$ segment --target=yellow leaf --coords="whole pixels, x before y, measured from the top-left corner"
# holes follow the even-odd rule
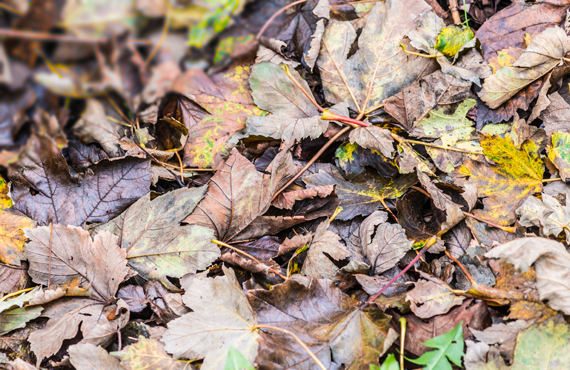
[[[9,189],[7,184],[1,176],[0,179],[0,210],[3,209],[10,208],[13,204],[13,203],[11,199],[8,195]]]
[[[34,221],[26,217],[13,214],[4,211],[0,211],[0,262],[7,264],[20,265],[20,261],[25,258],[23,254],[23,247],[27,239],[24,235],[22,229],[26,227],[32,227],[36,224]]]
[[[542,191],[542,182],[544,170],[544,166],[535,143],[531,141],[527,141],[522,145],[521,150],[517,150],[511,137],[487,136],[480,141],[484,154],[496,164],[494,165],[469,159],[459,170],[460,173],[475,180],[478,188],[478,196],[484,198],[485,210],[477,210],[474,212],[487,220],[503,225],[511,225],[516,219],[514,211],[521,206],[530,194]]]

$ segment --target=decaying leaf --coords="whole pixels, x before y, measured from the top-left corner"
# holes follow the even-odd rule
[[[340,220],[348,220],[358,215],[362,215],[366,216],[378,209],[381,208],[387,199],[395,199],[403,195],[407,189],[417,181],[415,175],[405,175],[397,177],[394,179],[388,179],[377,176],[373,176],[365,182],[361,183],[355,183],[344,180],[340,175],[334,176],[327,172],[319,171],[319,172],[302,178],[308,187],[332,185],[336,185],[335,191],[339,198],[343,210],[336,218]]]
[[[273,206],[280,209],[292,209],[296,201],[310,198],[319,197],[323,198],[331,194],[334,190],[334,185],[328,185],[326,186],[320,186],[288,192],[281,193],[272,203],[272,207]]]
[[[34,221],[26,217],[13,214],[0,210],[0,262],[13,265],[20,266],[22,258],[24,260],[23,250],[26,239],[24,235],[23,229],[27,227],[31,228],[35,225]]]
[[[392,158],[394,149],[393,146],[393,139],[389,130],[376,127],[377,126],[370,126],[366,127],[359,127],[349,133],[350,143],[356,143],[364,148],[378,151],[388,158]]]
[[[349,257],[351,254],[340,241],[340,237],[333,232],[328,230],[330,221],[326,220],[318,226],[312,241],[309,246],[309,250],[300,274],[310,277],[319,279],[323,278],[335,280],[335,276],[339,269],[329,258],[328,256],[338,261]]]
[[[53,223],[78,226],[86,222],[105,222],[117,215],[138,199],[149,191],[151,176],[149,160],[129,157],[112,161],[104,160],[91,167],[91,172],[86,173],[82,180],[78,181],[71,177],[67,163],[53,140],[43,135],[34,135],[30,139],[18,162],[10,167],[13,188],[12,195],[18,210],[42,225]]]
[[[548,149],[548,158],[552,161],[559,171],[560,176],[564,182],[570,177],[570,134],[566,132],[554,132],[551,136],[552,145]]]
[[[570,111],[570,106],[557,91],[549,96],[551,103],[544,111],[542,111],[539,117],[544,123],[546,134],[550,136],[557,132],[568,132],[570,129],[570,120],[568,119]]]
[[[176,360],[167,354],[162,343],[155,339],[148,339],[140,336],[137,343],[128,346],[119,352],[113,352],[112,355],[120,360],[122,368],[130,370],[142,369],[146,367],[154,367],[167,370],[183,370],[189,368],[189,361]]]
[[[358,49],[354,55],[349,56],[350,49],[357,37],[356,28],[349,22],[331,21],[325,30],[319,58],[317,62],[321,75],[326,99],[333,103],[348,102],[351,108],[362,114],[374,110],[383,100],[395,94],[405,87],[413,83],[416,78],[421,75],[425,68],[430,63],[429,59],[404,54],[399,45],[403,37],[415,28],[419,16],[430,8],[425,2],[408,0],[400,1],[389,1],[375,4],[365,19],[365,25],[358,39]]]
[[[184,149],[184,164],[190,167],[217,167],[229,153],[225,148],[226,141],[237,131],[245,128],[246,118],[256,115],[263,115],[264,111],[260,110],[254,105],[248,87],[248,80],[250,73],[250,67],[236,66],[229,71],[211,76],[206,75],[202,70],[190,69],[174,82],[172,89],[186,97],[190,103],[184,109],[182,122],[188,129],[188,139]]]
[[[438,315],[445,314],[454,306],[462,304],[464,297],[456,296],[444,282],[434,277],[422,274],[421,276],[430,280],[420,280],[414,284],[416,287],[407,293],[406,300],[411,302],[411,310],[419,317],[425,319]]]
[[[526,272],[533,264],[536,272],[536,284],[541,300],[547,300],[549,306],[556,310],[560,310],[566,313],[570,312],[570,255],[565,249],[563,244],[552,240],[534,237],[517,239],[496,247],[484,255],[489,258],[501,258],[514,265],[517,270]]]
[[[564,30],[557,27],[547,29],[534,37],[531,43],[526,50],[512,67],[503,67],[495,74],[487,78],[479,95],[480,98],[492,109],[497,108],[522,89],[549,72],[561,62],[562,58],[569,48],[568,38]]]
[[[248,292],[249,302],[257,314],[258,323],[277,327],[292,331],[305,342],[324,365],[328,368],[342,364],[349,370],[368,370],[371,364],[378,364],[378,359],[396,339],[397,335],[388,325],[389,317],[378,308],[370,306],[362,310],[359,303],[338,289],[332,281],[312,279],[305,285],[290,279],[271,290],[252,290]],[[275,331],[262,332],[259,339],[259,352],[256,363],[263,367],[284,367],[314,369],[318,368],[306,352],[291,337]],[[278,346],[282,351],[274,351]]]
[[[520,216],[520,224],[524,226],[542,226],[542,231],[545,236],[550,236],[558,237],[560,233],[564,231],[566,235],[566,239],[570,241],[570,207],[566,205],[562,206],[557,199],[543,192],[542,197],[542,201],[534,197],[529,197],[521,207],[516,210],[516,214]],[[570,206],[570,199],[567,193],[566,198]]]
[[[233,271],[224,267],[224,276],[214,278],[198,277],[192,279],[190,286],[186,287],[186,292],[183,297],[184,303],[194,311],[168,323],[168,329],[161,340],[165,345],[165,350],[173,355],[175,359],[184,358],[192,359],[204,358],[203,369],[207,370],[220,369],[225,363],[229,347],[234,347],[252,363],[258,352],[258,332],[253,328],[257,323],[257,318],[247,299],[239,287]]]
[[[122,370],[124,369],[120,364],[118,360],[109,354],[106,350],[99,346],[96,346],[90,343],[85,343],[83,344],[77,344],[69,347],[68,351],[69,353],[69,360],[74,367],[78,369],[83,369],[102,370],[106,369],[111,370]]]
[[[170,192],[151,201],[149,194],[141,198],[123,213],[115,219],[96,229],[110,231],[118,237],[121,248],[126,251],[126,257],[130,266],[142,276],[148,279],[157,279],[167,286],[176,289],[169,281],[167,276],[179,278],[185,274],[205,269],[220,256],[219,248],[210,242],[215,237],[212,229],[196,225],[180,226],[181,221],[194,210],[207,191],[207,186],[189,189],[180,189]]]
[[[479,196],[484,198],[485,210],[475,210],[474,212],[487,220],[503,225],[511,225],[515,220],[515,210],[520,207],[531,194],[541,191],[544,166],[535,143],[531,141],[527,141],[522,145],[521,150],[517,150],[511,137],[486,136],[480,141],[484,154],[496,164],[478,162],[470,159],[458,170],[462,175],[467,176],[474,180],[477,186]]]
[[[251,135],[269,137],[276,139],[281,139],[287,142],[309,138],[316,139],[324,133],[328,126],[328,121],[320,120],[320,112],[295,84],[291,80],[281,67],[272,63],[265,62],[253,66],[249,80],[254,101],[259,108],[271,112],[273,115],[251,117],[247,118],[247,134]],[[289,73],[308,94],[312,94],[308,85],[294,69],[289,69]],[[342,115],[347,115],[347,111]]]
[[[395,160],[389,159],[382,155],[377,151],[363,148],[356,144],[352,144],[349,142],[339,146],[335,154],[337,166],[342,169],[344,177],[349,180],[363,173],[366,165],[367,166],[374,168],[381,177],[394,177],[398,172]]]

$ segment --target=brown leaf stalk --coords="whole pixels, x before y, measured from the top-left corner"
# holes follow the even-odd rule
[[[289,335],[302,347],[316,363],[322,370],[327,370],[326,368],[321,362],[312,352],[304,342],[293,333],[287,330],[281,328],[265,325],[255,325],[252,329],[252,330],[264,328],[278,331]]]
[[[210,241],[211,242],[220,246],[222,246],[235,251],[236,252],[246,256],[254,261],[259,264],[263,264],[260,261],[251,255],[235,247],[215,239]],[[287,278],[283,275],[272,268],[268,267],[269,271],[270,271],[281,277],[282,279],[287,280]]]
[[[458,265],[469,280],[472,285],[476,285],[477,284],[470,274],[466,269],[461,262],[456,259],[446,250],[445,249],[445,254],[454,262]]]

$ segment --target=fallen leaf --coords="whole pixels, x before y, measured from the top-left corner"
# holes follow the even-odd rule
[[[454,292],[450,290],[449,286],[438,279],[430,275],[429,280],[420,280],[414,284],[416,287],[407,293],[406,300],[411,302],[411,310],[419,317],[425,319],[439,315],[446,314],[454,306],[461,305],[465,297],[456,296]],[[428,277],[422,274],[421,277]]]
[[[558,237],[561,232],[565,230],[566,239],[570,241],[570,230],[568,225],[570,224],[570,207],[565,205],[563,207],[557,199],[543,192],[542,197],[542,201],[534,197],[529,197],[522,206],[515,211],[521,218],[519,222],[524,226],[542,226],[542,233],[546,236],[553,236]],[[566,198],[570,205],[570,198],[566,194]]]
[[[373,126],[359,127],[351,131],[349,135],[350,143],[356,143],[364,148],[378,151],[386,157],[392,159],[394,150],[393,145],[393,140],[391,132],[389,130],[380,128],[372,125]]]
[[[316,139],[325,132],[328,126],[328,121],[320,120],[320,112],[313,104],[291,80],[281,67],[272,63],[265,62],[253,66],[251,75],[249,79],[253,98],[258,108],[271,112],[273,115],[266,116],[248,117],[247,122],[247,134],[252,135],[281,139],[286,142],[308,138]],[[304,91],[311,95],[311,91],[306,81],[293,69],[288,69],[291,75]],[[343,115],[348,115],[347,110]]]
[[[241,240],[263,236],[266,226],[261,219],[257,224],[255,220],[269,209],[274,194],[291,178],[296,174],[296,169],[293,164],[291,154],[286,150],[281,151],[266,170],[267,174],[257,172],[254,165],[234,149],[230,157],[215,174],[210,181],[206,195],[193,212],[183,220],[184,223],[208,227],[213,230],[217,240],[227,241],[237,237]],[[293,226],[305,220],[292,220],[289,225],[283,224],[282,229]]]
[[[389,317],[378,308],[370,306],[365,309],[360,308],[361,304],[338,289],[332,281],[311,279],[306,286],[291,279],[275,287],[272,291],[252,290],[248,292],[249,302],[257,314],[257,319],[260,324],[275,326],[292,331],[304,341],[327,368],[343,364],[348,369],[369,369],[369,364],[378,364],[378,360],[396,339],[397,334],[388,327]],[[290,337],[276,331],[261,332],[259,343],[259,353],[255,363],[262,367],[270,367],[274,366],[289,367],[317,368],[307,353]]]
[[[198,188],[186,189],[184,188],[172,191],[151,201],[149,194],[142,197],[119,216],[108,223],[95,229],[109,231],[118,236],[120,247],[126,251],[126,257],[131,267],[146,279],[157,279],[170,288],[176,290],[175,286],[168,280],[167,276],[179,278],[185,274],[205,269],[220,256],[219,248],[210,241],[215,238],[213,231],[203,226],[191,225],[180,227],[180,223],[194,210],[207,191],[207,186]]]
[[[408,188],[416,183],[416,179],[415,175],[405,175],[397,177],[394,179],[388,179],[377,176],[372,177],[361,183],[354,183],[345,180],[340,176],[334,176],[327,172],[320,171],[317,173],[303,177],[303,181],[310,187],[332,185],[336,185],[335,191],[340,200],[340,205],[344,209],[336,218],[340,220],[348,220],[358,215],[362,215],[366,216],[378,209],[381,208],[387,199],[395,199],[403,195]]]
[[[548,148],[548,157],[554,164],[558,168],[560,176],[564,182],[570,177],[570,134],[565,132],[554,132],[551,136],[551,147]]]
[[[323,278],[335,280],[335,276],[339,269],[329,258],[328,256],[338,261],[349,257],[350,253],[340,241],[340,237],[331,231],[327,230],[330,224],[327,219],[318,226],[312,241],[309,245],[309,249],[301,272],[305,276],[319,279]]]
[[[475,214],[487,220],[503,225],[511,225],[515,220],[515,210],[520,207],[531,194],[541,191],[544,166],[540,158],[536,144],[531,141],[526,141],[522,146],[521,150],[517,150],[511,137],[486,136],[479,141],[485,155],[495,163],[494,165],[474,161],[470,159],[459,169],[459,173],[474,180],[477,186],[479,197],[485,198],[483,202],[486,208],[482,211],[474,210]]]
[[[168,323],[168,329],[161,340],[165,345],[165,350],[177,359],[182,357],[191,359],[204,358],[204,362],[202,366],[203,370],[220,369],[225,363],[229,347],[233,347],[242,353],[248,361],[253,362],[258,353],[258,346],[257,339],[260,335],[253,328],[257,323],[256,315],[239,286],[235,277],[233,270],[223,267],[225,276],[213,278],[201,277],[193,278],[183,297],[184,303],[194,311]]]
[[[128,306],[130,312],[136,313],[141,312],[147,307],[149,302],[146,297],[144,292],[143,287],[136,285],[128,285],[120,288],[117,293],[117,297],[122,299]]]
[[[468,350],[465,360],[466,370],[472,370],[487,369],[496,370],[519,369],[523,370],[554,369],[564,369],[565,365],[570,358],[569,350],[570,336],[570,328],[566,322],[556,323],[556,319],[551,319],[543,323],[535,324],[519,333],[515,350],[514,361],[512,366],[506,366],[504,362],[500,357],[497,352],[491,351],[487,360],[488,345],[479,343],[468,342]]]
[[[40,316],[43,309],[42,307],[32,307],[28,308],[14,308],[4,311],[0,313],[0,335],[3,335],[11,331],[16,329],[25,327],[27,322],[37,318]]]
[[[464,356],[463,347],[464,347],[463,336],[462,323],[459,323],[454,329],[446,333],[431,339],[423,344],[428,347],[435,348],[437,350],[423,354],[420,358],[413,360],[407,359],[411,362],[416,364],[427,365],[423,368],[426,370],[443,369],[441,368],[447,369],[451,368],[450,362],[458,366],[461,366],[462,358]]]
[[[80,182],[71,177],[67,163],[53,140],[45,136],[35,135],[30,138],[18,162],[10,166],[10,173],[13,185],[12,196],[15,202],[15,208],[41,225],[45,225],[53,222],[65,225],[81,225],[85,222],[106,222],[121,212],[140,197],[148,193],[151,179],[150,161],[136,158],[128,158],[112,161],[104,160],[91,167],[91,173],[87,173]]]
[[[415,81],[430,63],[428,59],[404,54],[399,45],[402,38],[414,29],[421,14],[430,8],[424,1],[396,1],[375,4],[364,20],[365,24],[358,39],[358,48],[355,54],[349,57],[349,53],[351,46],[357,38],[356,28],[349,22],[330,21],[325,30],[319,58],[317,62],[321,76],[326,100],[333,103],[348,102],[351,108],[362,114],[372,111],[385,99],[395,94]]]
[[[244,128],[247,117],[262,115],[266,113],[254,105],[248,86],[248,80],[250,73],[250,67],[235,66],[227,72],[209,76],[200,70],[190,69],[177,79],[172,86],[172,90],[183,95],[198,106],[193,108],[197,115],[189,111],[185,112],[183,120],[179,120],[189,129],[188,139],[184,149],[184,162],[185,166],[203,168],[219,166],[225,156],[229,154],[225,147],[226,142],[235,132]]]
[[[381,177],[393,177],[398,173],[395,160],[387,158],[375,150],[366,149],[361,147],[357,144],[353,144],[349,142],[338,147],[335,153],[337,166],[341,168],[343,172],[343,176],[347,179],[351,180],[365,171],[365,167],[368,166],[374,168]]]
[[[123,370],[123,368],[117,359],[110,355],[106,350],[99,346],[96,346],[90,343],[84,343],[82,344],[77,344],[69,347],[68,351],[71,364],[78,369],[103,370],[105,369],[110,370]]]
[[[331,194],[334,190],[334,185],[328,185],[326,186],[318,186],[310,188],[281,193],[272,203],[272,207],[273,206],[280,209],[286,209],[291,210],[295,204],[296,201],[307,199],[311,199],[315,197],[319,197],[323,198]]]
[[[536,284],[541,300],[548,300],[548,305],[556,310],[560,310],[566,313],[570,312],[570,270],[568,267],[570,263],[570,256],[562,244],[552,240],[541,238],[531,237],[529,238],[517,239],[494,248],[484,256],[488,258],[500,258],[514,265],[517,270],[527,272],[532,264],[536,271]]]
[[[558,92],[555,92],[549,96],[551,103],[544,111],[542,111],[539,117],[544,123],[544,127],[547,135],[552,136],[556,132],[568,132],[570,129],[570,120],[567,118],[570,111],[570,106],[562,97]]]
[[[253,366],[240,352],[236,350],[232,347],[230,347],[227,358],[226,363],[223,370],[256,370]]]
[[[112,352],[111,355],[120,360],[121,367],[128,370],[142,369],[148,367],[154,367],[167,370],[177,370],[192,369],[189,361],[180,360],[176,360],[169,356],[164,349],[164,344],[154,339],[148,339],[143,337],[139,337],[138,342],[130,345],[118,352]]]
[[[440,51],[445,55],[449,57],[454,56],[462,49],[462,47],[474,38],[474,34],[472,30],[468,27],[463,27],[456,25],[451,25],[451,26],[443,28],[440,33],[437,37],[437,41],[435,48]]]
[[[490,108],[495,109],[515,95],[519,91],[536,80],[549,72],[560,63],[561,59],[568,50],[568,43],[566,34],[561,28],[549,28],[534,37],[533,40],[519,59],[512,67],[504,67],[486,79],[483,85],[483,89],[479,92],[479,96]]]
[[[21,265],[21,261],[25,259],[23,254],[24,246],[27,240],[24,235],[23,229],[27,227],[32,229],[35,225],[35,222],[27,217],[14,214],[0,210],[0,262],[12,265],[19,266]]]

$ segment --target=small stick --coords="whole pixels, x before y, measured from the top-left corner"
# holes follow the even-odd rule
[[[460,17],[460,15],[458,9],[458,5],[457,0],[449,0],[449,5],[453,19],[454,23],[456,24],[460,24],[462,23]]]
[[[8,29],[0,29],[0,37],[22,39],[29,39],[45,41],[52,41],[68,43],[97,44],[102,44],[108,42],[108,39],[95,37],[81,37],[62,35],[56,35],[36,32]],[[136,45],[152,45],[151,40],[131,40]]]
[[[263,264],[260,261],[251,255],[237,248],[223,242],[222,242],[215,239],[210,241],[213,243],[227,248],[228,248],[246,256],[254,261],[259,264]],[[272,268],[268,266],[268,269],[282,278],[282,279],[287,280],[287,278],[283,275]]]
[[[322,370],[327,370],[326,368],[321,362],[312,352],[304,342],[293,333],[287,330],[281,328],[265,325],[255,325],[252,329],[264,328],[278,331],[290,335],[309,355],[316,363]]]
[[[461,262],[456,259],[446,250],[444,251],[447,256],[460,267],[463,272],[467,277],[472,285],[476,285],[477,284],[470,274],[466,269]]]
[[[556,178],[552,179],[543,179],[542,182],[545,183],[553,182],[558,181],[562,181],[562,178]]]
[[[384,286],[380,291],[373,296],[361,307],[362,309],[366,307],[370,304],[391,285],[398,279],[414,265],[432,245],[433,245],[437,242],[436,236],[432,236],[425,245],[422,249],[410,263]]]
[[[329,140],[298,173],[280,189],[277,191],[271,199],[271,202],[281,193],[289,186],[293,183],[313,164],[326,150],[333,142],[341,136],[352,128],[351,126],[347,126],[340,131]]]
[[[303,87],[301,86],[291,74],[287,65],[283,64],[281,68],[290,79],[312,103],[320,112],[324,112],[325,111],[314,99],[309,93],[305,91]]]

